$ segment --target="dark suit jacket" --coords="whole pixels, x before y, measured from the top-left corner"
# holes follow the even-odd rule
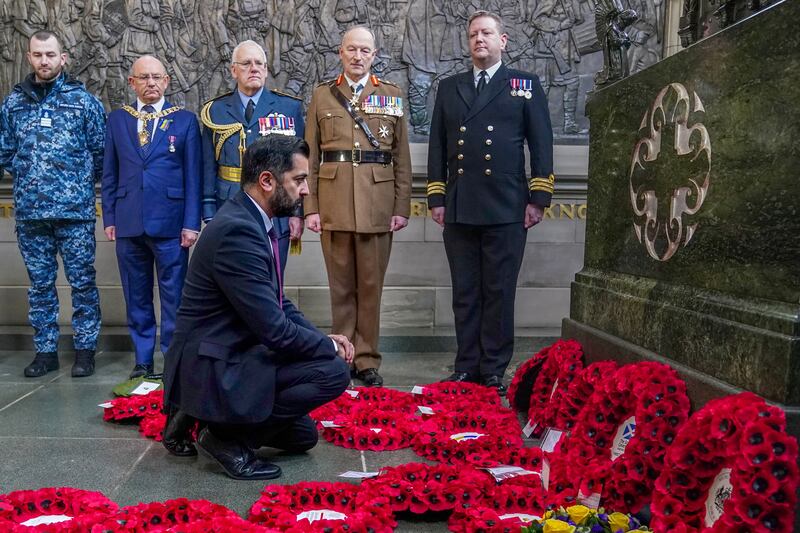
[[[260,214],[250,199],[241,191],[222,207],[200,236],[189,266],[173,339],[165,358],[165,401],[201,420],[232,423],[258,423],[269,417],[273,404],[276,367],[286,361],[336,357],[334,345],[328,337],[311,325],[288,299],[284,298],[281,307],[278,297],[278,283],[270,246]]]
[[[526,204],[534,203],[542,207],[549,206],[554,180],[553,176],[552,133],[546,97],[536,75],[508,68],[502,64],[481,94],[477,96],[472,70],[447,78],[440,83],[437,93],[430,131],[428,161],[428,203],[430,208],[445,206],[445,222],[484,225],[523,222]],[[528,80],[532,83],[531,98],[511,96],[513,78]],[[531,156],[531,179],[526,178],[524,147],[527,142]]]
[[[102,209],[104,227],[116,226],[116,236],[121,238],[145,235],[161,238],[180,238],[182,228],[200,231],[200,218],[202,181],[200,129],[195,114],[185,110],[179,110],[159,119],[147,156],[140,147],[137,131],[137,119],[120,108],[109,115],[106,131],[102,186]],[[165,101],[163,110],[172,106]]]

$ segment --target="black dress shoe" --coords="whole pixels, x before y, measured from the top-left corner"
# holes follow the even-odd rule
[[[219,464],[230,478],[241,480],[256,480],[273,479],[281,476],[281,470],[278,466],[259,459],[252,450],[238,442],[234,441],[226,442],[215,437],[207,427],[202,429],[197,440],[199,450]]]
[[[141,364],[137,363],[134,367],[128,379],[133,379],[146,376],[152,374],[154,371],[154,366],[152,363],[148,364]]]
[[[175,456],[182,457],[191,457],[197,455],[197,451],[194,445],[191,441],[190,433],[196,422],[194,418],[179,409],[175,408],[170,410],[163,433],[163,438],[162,443],[169,453]]]
[[[475,378],[472,378],[470,374],[465,372],[455,372],[439,382],[476,382]]]
[[[57,352],[44,352],[42,353],[37,353],[31,363],[25,367],[24,372],[25,377],[39,377],[43,376],[49,372],[54,371],[59,369],[59,364]]]
[[[363,382],[366,386],[371,387],[379,387],[383,385],[383,379],[375,368],[366,368],[368,369],[361,370],[356,373],[356,377]]]
[[[507,390],[505,386],[502,381],[502,377],[492,375],[487,377],[483,378],[482,383],[484,386],[489,387],[496,388],[499,395],[505,397]]]
[[[75,361],[72,367],[71,372],[72,377],[87,377],[93,375],[95,368],[95,350],[76,350]]]

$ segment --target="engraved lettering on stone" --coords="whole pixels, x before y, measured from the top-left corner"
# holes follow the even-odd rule
[[[634,214],[633,224],[637,239],[644,244],[649,255],[659,261],[669,261],[680,247],[688,245],[698,228],[698,223],[694,217],[700,210],[709,192],[712,150],[708,131],[700,121],[706,113],[698,93],[690,93],[681,83],[672,83],[661,90],[644,116],[639,129],[641,137],[634,147],[629,176],[629,195]]]

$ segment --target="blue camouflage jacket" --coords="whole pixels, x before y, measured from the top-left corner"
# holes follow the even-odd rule
[[[105,126],[105,112],[99,100],[86,91],[82,83],[64,74],[60,75],[47,95],[41,101],[34,87],[32,73],[22,82],[16,85],[4,101],[0,113],[0,169],[5,169],[12,175],[15,216],[17,220],[63,219],[82,220],[96,219],[94,183],[102,178]]]

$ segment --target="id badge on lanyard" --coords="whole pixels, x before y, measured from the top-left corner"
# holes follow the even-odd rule
[[[47,128],[52,128],[53,124],[51,123],[53,122],[52,117],[53,111],[49,109],[42,109],[40,113],[40,118],[39,123],[40,127]]]

